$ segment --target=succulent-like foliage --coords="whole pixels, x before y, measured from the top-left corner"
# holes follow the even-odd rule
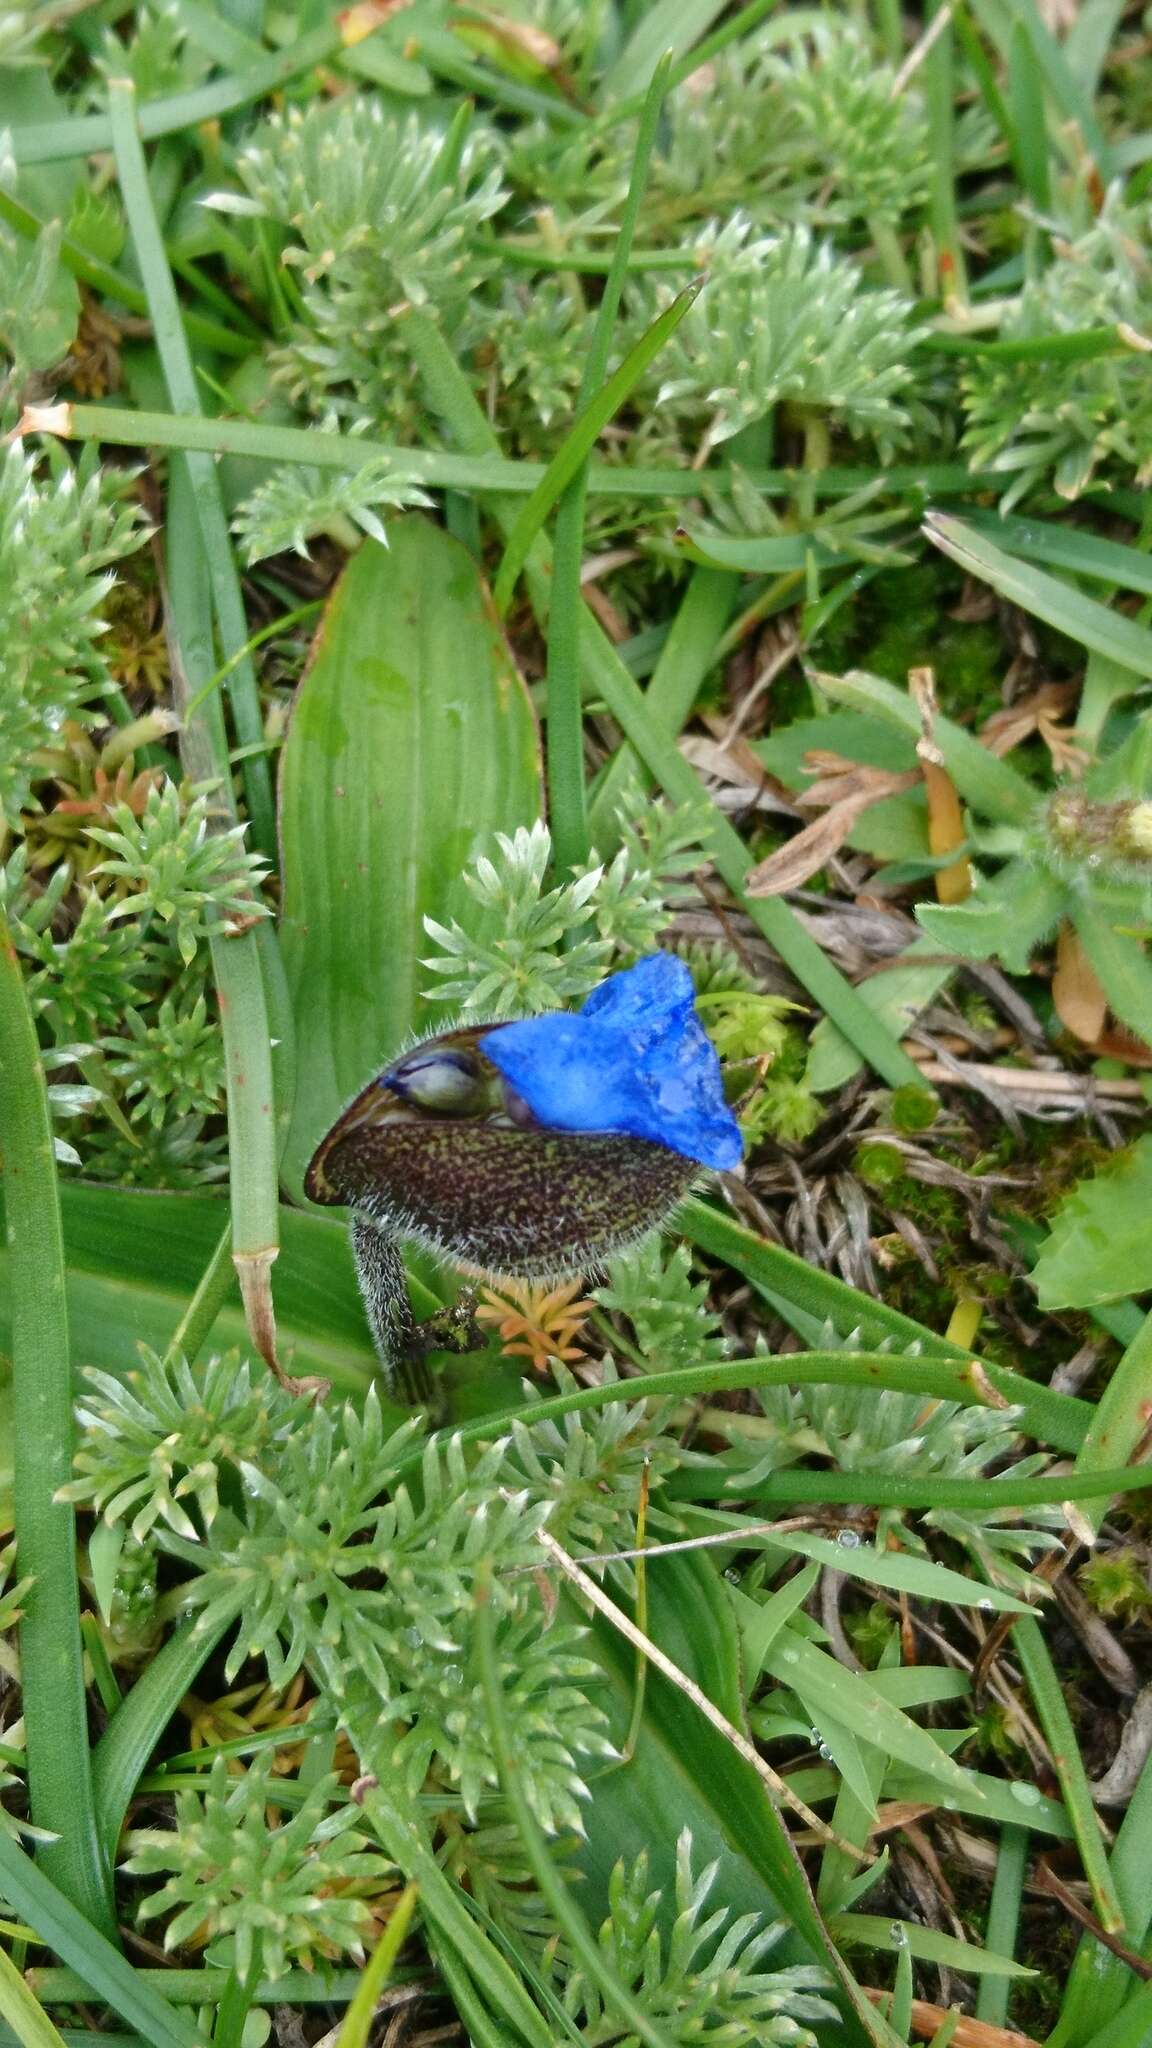
[[[338,1785],[334,1775],[312,1782],[296,1811],[269,1822],[273,1759],[265,1754],[240,1778],[230,1775],[224,1758],[215,1759],[204,1790],[177,1793],[175,1829],[135,1829],[128,1838],[129,1856],[123,1868],[132,1875],[167,1875],[163,1885],[146,1895],[139,1910],[143,1922],[171,1913],[164,1932],[165,1947],[203,1941],[228,1941],[237,1974],[246,1977],[258,1952],[263,1973],[274,1980],[294,1965],[361,1954],[373,1920],[364,1896],[378,1895],[393,1872],[369,1839],[355,1805],[332,1806]]]
[[[82,1436],[75,1460],[78,1477],[63,1490],[63,1497],[99,1512],[111,1525],[125,1520],[138,1541],[160,1524],[193,1541],[210,1529],[219,1508],[223,1474],[236,1474],[242,1462],[257,1459],[288,1434],[304,1410],[264,1368],[255,1369],[232,1351],[211,1359],[204,1368],[192,1368],[179,1355],[163,1359],[142,1346],[140,1366],[122,1379],[92,1368],[85,1375],[92,1392],[83,1395],[76,1412]],[[198,1528],[188,1509],[194,1504],[201,1518]]]
[[[634,1548],[644,1483],[655,1490],[679,1461],[675,1440],[666,1433],[670,1412],[661,1404],[616,1402],[588,1415],[574,1414],[557,1421],[532,1422],[532,1405],[542,1397],[531,1388],[525,1418],[514,1423],[508,1456],[509,1470],[520,1472],[534,1497],[554,1501],[548,1529],[569,1548],[581,1553]],[[561,1366],[555,1372],[561,1389],[575,1384]],[[610,1383],[617,1378],[614,1361],[606,1360],[603,1379]],[[671,1518],[660,1509],[657,1517],[666,1528]]]
[[[806,20],[804,31],[782,49],[778,36],[753,35],[729,45],[710,65],[691,75],[669,99],[667,140],[654,169],[657,186],[675,196],[680,208],[702,214],[740,206],[765,225],[799,214],[824,226],[876,219],[893,221],[922,203],[927,187],[928,146],[925,122],[916,92],[893,95],[894,74],[875,54],[855,20],[831,16]]]
[[[464,1018],[536,1014],[586,994],[603,973],[611,947],[593,928],[590,901],[599,885],[602,870],[591,867],[574,880],[546,889],[545,879],[551,855],[551,836],[541,820],[530,829],[520,826],[514,835],[496,834],[496,858],[480,857],[463,879],[481,909],[473,933],[426,918],[426,928],[441,951],[423,963],[443,980],[428,993],[436,999],[459,1005]]]
[[[91,827],[91,836],[111,853],[97,872],[113,877],[122,892],[110,914],[114,918],[134,917],[171,930],[184,963],[191,962],[200,943],[214,930],[218,919],[249,921],[269,914],[257,893],[267,871],[260,857],[244,850],[245,825],[211,830],[210,786],[185,790],[169,779],[150,792],[140,818],[125,803],[117,808],[114,827]]]
[[[662,1893],[649,1889],[648,1854],[642,1853],[630,1867],[621,1860],[615,1865],[609,1883],[610,1914],[599,1932],[601,1951],[617,1977],[643,2000],[644,2008],[668,2039],[689,2048],[817,2048],[838,2016],[826,1993],[830,1988],[828,1974],[816,1965],[765,1966],[785,1931],[783,1922],[765,1924],[755,1912],[733,1918],[728,1908],[707,1909],[719,1867],[715,1862],[693,1875],[691,1834],[685,1830],[678,1842],[675,1887],[676,1916],[666,1936],[659,1925]],[[620,2048],[638,2048],[635,2035],[622,2036],[615,2016],[604,2008],[600,1993],[578,1966],[567,1966],[562,1954],[556,1965],[565,2011],[579,2025],[580,2039],[593,2048],[612,2042]]]
[[[889,453],[908,439],[913,425],[911,352],[920,333],[912,324],[910,302],[894,290],[869,290],[855,264],[814,239],[805,225],[772,237],[755,236],[747,219],[736,216],[701,244],[709,281],[658,358],[659,384],[655,401],[666,427],[675,421],[689,440],[703,435],[706,445],[721,443],[786,401]]]
[[[109,676],[99,643],[106,627],[101,615],[113,582],[110,568],[140,546],[146,535],[136,507],[122,501],[122,487],[87,463],[76,469],[64,464],[53,480],[39,480],[34,462],[19,443],[11,443],[0,458],[0,807],[11,825],[17,825],[37,774],[37,752],[51,742],[67,718],[91,721]]]
[[[475,350],[476,368],[486,382],[494,382],[499,388],[501,417],[507,429],[522,404],[531,423],[545,427],[572,411],[580,385],[591,334],[592,318],[585,308],[575,305],[561,280],[547,277],[530,284],[507,284],[501,303],[487,314]],[[534,439],[530,425],[518,438]]]
[[[443,981],[429,990],[430,997],[459,1005],[462,1018],[526,1016],[557,1009],[589,993],[613,962],[650,952],[678,904],[691,894],[684,881],[707,857],[701,843],[704,822],[698,810],[639,804],[620,813],[619,828],[623,843],[608,866],[594,863],[572,879],[548,889],[545,885],[551,854],[551,837],[542,820],[509,836],[497,833],[495,857],[481,856],[464,878],[482,913],[470,929],[426,919],[426,928],[441,950],[423,963]]]
[[[595,1298],[604,1306],[627,1318],[650,1370],[659,1371],[720,1362],[727,1355],[727,1344],[721,1333],[718,1316],[707,1306],[708,1283],[692,1280],[689,1250],[683,1245],[668,1246],[656,1236],[635,1250],[610,1262],[608,1286],[597,1289]]]
[[[1005,362],[976,355],[965,369],[962,386],[967,425],[963,442],[974,469],[996,469],[1005,478],[1004,506],[1011,505],[1047,479],[1063,497],[1077,498],[1100,470],[1120,480],[1147,481],[1152,433],[1152,404],[1147,357],[1149,327],[1152,322],[1152,207],[1126,208],[1113,196],[1093,224],[1075,239],[1058,244],[1053,262],[1027,285],[1000,325],[1002,340],[1027,341],[1109,327],[1126,346],[1081,361],[1042,352],[1033,360]]]
[[[405,304],[427,310],[450,330],[460,321],[486,269],[475,249],[476,234],[503,204],[498,145],[491,131],[474,130],[457,153],[434,126],[395,119],[377,99],[352,94],[330,105],[317,100],[269,123],[264,140],[242,153],[239,169],[256,210],[289,232],[284,258],[300,276],[300,319],[280,358],[280,373],[294,393],[320,416],[365,417],[395,426],[410,403],[413,375],[396,318]]]
[[[996,1469],[1010,1467],[1013,1480],[1037,1475],[1048,1463],[1042,1454],[1021,1457],[1014,1412],[925,1400],[890,1390],[807,1386],[760,1389],[760,1406],[777,1433],[766,1446],[760,1437],[747,1447],[745,1469],[729,1479],[728,1490],[735,1495],[774,1472],[813,1455],[828,1460],[836,1470],[984,1480],[988,1505],[978,1510],[933,1509],[922,1517],[923,1525],[946,1536],[966,1550],[993,1582],[1020,1592],[1032,1587],[1027,1561],[1036,1553],[1058,1547],[1065,1517],[1059,1507],[999,1508],[995,1499]],[[910,1521],[907,1509],[885,1508],[878,1511],[876,1540],[927,1554],[928,1545]],[[819,1342],[839,1348],[836,1339],[824,1333]]]
[[[386,1438],[379,1404],[371,1394],[363,1411],[316,1406],[261,1463],[241,1462],[245,1517],[220,1512],[204,1545],[166,1536],[165,1543],[199,1570],[187,1596],[206,1618],[240,1609],[239,1630],[226,1667],[231,1677],[249,1655],[262,1657],[275,1684],[286,1685],[307,1659],[353,1730],[373,1729],[369,1767],[403,1771],[415,1791],[433,1769],[471,1811],[496,1778],[472,1648],[476,1577],[482,1558],[499,1560],[497,1647],[527,1793],[547,1826],[579,1826],[578,1757],[606,1753],[602,1714],[582,1689],[591,1671],[572,1626],[546,1625],[532,1568],[541,1560],[535,1535],[553,1503],[548,1495],[533,1501],[499,1442],[470,1466],[458,1442],[419,1451],[419,1429],[412,1423]],[[419,1470],[418,1493],[400,1475],[415,1455]]]
[[[394,476],[389,459],[380,457],[345,475],[313,467],[278,467],[236,508],[232,523],[249,564],[289,549],[307,557],[309,539],[323,534],[351,550],[365,533],[385,545],[388,537],[380,511],[429,504],[427,494],[401,477]]]
[[[36,965],[29,977],[29,994],[36,1009],[49,1014],[54,1027],[64,1037],[77,1040],[98,1037],[117,1023],[161,971],[152,951],[129,924],[112,922],[109,903],[93,889],[82,896],[79,916],[65,939],[55,938],[46,918],[52,915],[51,892],[21,906],[23,911],[15,928],[17,948]],[[67,881],[68,871],[64,867],[56,872]]]
[[[218,1105],[224,1087],[224,1054],[219,1024],[209,1013],[204,993],[197,992],[181,1002],[176,994],[163,999],[151,1021],[130,1007],[125,1016],[126,1033],[109,1035],[105,1042],[111,1075],[121,1082],[134,1119],[147,1119],[158,1129],[173,1116],[212,1112]]]

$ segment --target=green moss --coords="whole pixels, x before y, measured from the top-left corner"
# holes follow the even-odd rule
[[[930,559],[905,570],[891,570],[869,584],[831,620],[820,640],[820,666],[839,671],[859,666],[902,686],[911,668],[930,665],[935,672],[940,706],[950,717],[971,726],[1002,708],[1001,683],[1009,655],[998,620],[962,621],[951,616],[962,599],[962,577],[949,563]]]

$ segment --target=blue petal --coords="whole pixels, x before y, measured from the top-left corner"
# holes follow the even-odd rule
[[[718,1059],[695,1014],[693,984],[687,967],[672,955],[658,952],[610,978],[589,996],[580,1015],[550,1015],[496,1027],[479,1040],[484,1052],[540,1123],[558,1130],[623,1134],[648,1139],[714,1168],[734,1168],[743,1156],[739,1128],[724,1099]]]

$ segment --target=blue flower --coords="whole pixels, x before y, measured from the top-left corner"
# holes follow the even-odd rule
[[[693,981],[683,961],[659,951],[607,980],[589,996],[579,1015],[555,1014],[494,1027],[478,1041],[484,1052],[540,1124],[560,1131],[611,1133],[647,1139],[712,1168],[733,1168],[743,1157],[739,1128],[725,1101],[718,1059],[695,1014]]]

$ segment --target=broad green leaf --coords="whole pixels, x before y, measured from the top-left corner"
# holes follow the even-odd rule
[[[1074,1834],[1062,1802],[1041,1794],[1029,1781],[1012,1781],[973,1769],[967,1772],[968,1785],[949,1793],[944,1806],[979,1817],[989,1823],[1019,1824],[1062,1840],[1071,1840]],[[928,1774],[895,1763],[883,1782],[885,1797],[918,1803],[939,1799],[939,1788]]]
[[[806,764],[808,754],[814,751],[833,752],[855,762],[899,774],[916,767],[915,733],[882,716],[850,710],[834,710],[822,716],[797,719],[776,729],[765,738],[751,743],[752,750],[767,768],[791,788],[803,788],[816,778],[818,770]]]
[[[901,774],[916,767],[915,742],[911,735],[879,718],[851,712],[833,712],[822,718],[796,720],[752,747],[767,768],[793,789],[802,789],[815,779],[817,770],[807,765],[806,755],[813,750],[837,753],[850,760]],[[922,860],[929,857],[926,796],[920,788],[880,799],[862,814],[847,837],[849,845],[882,860]]]
[[[769,1649],[796,1610],[807,1600],[819,1577],[819,1566],[813,1563],[803,1568],[761,1604],[733,1587],[728,1595],[739,1625],[745,1688],[750,1687],[758,1677]]]
[[[1141,1293],[1152,1286],[1152,1134],[1145,1134],[1109,1160],[1103,1172],[1079,1182],[1064,1199],[1051,1219],[1050,1233],[1041,1247],[1031,1274],[1042,1310],[1081,1308]]]
[[[988,818],[1007,824],[1022,824],[1032,816],[1037,800],[1035,789],[1007,761],[999,759],[961,726],[939,713],[933,721],[933,737],[963,800]],[[918,740],[921,734],[921,714],[910,695],[884,679],[861,669],[840,676],[821,671],[814,678],[822,694],[852,709],[881,718]]]
[[[73,1370],[93,1365],[120,1375],[135,1367],[140,1342],[161,1353],[166,1347],[216,1247],[229,1214],[223,1197],[159,1193],[68,1183],[61,1188]],[[377,1364],[364,1319],[344,1226],[335,1218],[281,1208],[281,1254],[274,1273],[281,1357],[289,1370],[328,1378],[339,1390],[362,1391],[376,1375]],[[515,1402],[520,1381],[516,1371],[493,1357],[483,1374],[469,1373],[462,1361],[454,1401],[460,1418],[477,1395],[483,1404]],[[233,1291],[213,1326],[209,1348],[250,1350],[237,1289]],[[0,1248],[0,1359],[9,1344],[8,1253]],[[409,1278],[417,1315],[434,1310],[438,1298],[418,1279]],[[0,1434],[0,1504],[3,1499],[3,1438]]]
[[[975,960],[1001,959],[1010,973],[1027,974],[1034,948],[1051,935],[1069,903],[1064,886],[1033,863],[1022,861],[1012,862],[997,879],[964,902],[953,906],[922,904],[917,907],[917,919],[929,939],[942,950]]]
[[[833,1658],[789,1629],[769,1648],[764,1667],[781,1683],[797,1694],[815,1723],[826,1712],[852,1729],[857,1739],[870,1744],[888,1757],[913,1767],[936,1781],[941,1799],[962,1789],[972,1792],[968,1773],[955,1763],[928,1733],[874,1689],[866,1673],[848,1671]]]
[[[687,546],[683,550],[691,559],[713,566],[736,570],[746,574],[774,575],[793,570],[805,570],[811,561],[823,568],[840,559],[831,548],[802,533],[767,536],[735,536],[721,534],[689,525],[686,529]]]
[[[1093,650],[1147,678],[1152,678],[1152,631],[1087,596],[1066,583],[1016,559],[962,521],[942,514],[931,514],[924,524],[929,538],[954,561],[1008,599],[1089,650]]]
[[[490,832],[533,822],[540,810],[537,738],[531,707],[493,616],[476,564],[464,547],[425,519],[413,516],[391,524],[389,548],[367,540],[348,564],[329,604],[311,668],[298,690],[281,771],[281,831],[284,889],[281,943],[296,1017],[298,1093],[284,1162],[287,1185],[296,1190],[310,1154],[346,1102],[409,1036],[442,1013],[422,1000],[425,914],[445,922],[477,914],[461,873]]]

